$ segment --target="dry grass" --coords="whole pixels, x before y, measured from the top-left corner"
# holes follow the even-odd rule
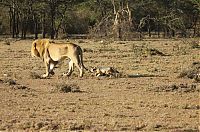
[[[170,85],[166,85],[158,87],[154,90],[157,92],[187,92],[185,93],[190,92],[200,92],[200,88],[196,87],[198,86],[193,84],[192,85],[186,84],[182,84],[176,85],[178,84],[174,84]]]
[[[69,93],[69,92],[73,93],[78,92],[83,92],[79,89],[81,88],[76,84],[72,84],[60,83],[56,85],[56,89],[54,91],[65,93]]]
[[[5,79],[0,79],[0,82],[11,86],[13,85],[17,85],[16,80],[9,78],[3,78]]]
[[[31,72],[30,74],[30,78],[35,79],[42,79],[42,76],[35,72]]]
[[[83,57],[84,65],[89,69],[93,67],[114,67],[119,71],[121,76],[116,78],[105,77],[97,78],[91,73],[86,71],[83,77],[79,79],[79,72],[76,66],[70,78],[61,76],[63,72],[67,72],[68,68],[67,60],[55,68],[54,73],[56,74],[47,79],[41,79],[41,75],[45,72],[45,66],[40,58],[32,58],[30,54],[31,42],[34,40],[22,40],[18,41],[10,40],[10,45],[0,43],[0,79],[0,131],[148,131],[198,131],[199,121],[199,81],[192,75],[199,70],[199,63],[200,58],[199,53],[199,49],[196,45],[197,39],[171,40],[165,39],[153,40],[136,41],[131,41],[81,40],[69,40],[81,46],[84,52]],[[54,40],[61,42],[65,42],[68,40]],[[180,74],[181,78],[177,78]]]
[[[191,79],[195,79],[198,80],[199,76],[198,75],[200,72],[200,62],[193,62],[193,64],[186,69],[182,71],[178,77],[186,77]]]

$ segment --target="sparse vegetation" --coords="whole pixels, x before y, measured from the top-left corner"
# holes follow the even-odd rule
[[[193,62],[193,64],[186,69],[182,71],[178,77],[181,77],[179,78],[184,77],[188,77],[186,78],[194,79],[198,80],[200,71],[200,62]]]
[[[61,83],[56,85],[56,89],[54,91],[62,92],[65,93],[69,93],[69,92],[73,93],[77,92],[81,92],[80,88],[78,88],[80,87],[75,84],[69,84]]]
[[[17,84],[19,83],[15,82],[17,81],[11,78],[3,78],[5,79],[0,79],[0,83],[2,83],[9,86],[11,89],[18,90],[30,90],[30,88],[26,87],[28,86]]]
[[[31,58],[30,51],[30,45],[33,40],[26,40],[12,41],[10,46],[4,44],[0,45],[1,50],[0,55],[0,119],[0,131],[96,131],[188,131],[197,131],[199,124],[199,96],[200,88],[198,79],[192,75],[199,70],[199,48],[192,48],[190,43],[198,40],[193,38],[188,38],[185,44],[182,40],[175,39],[171,40],[166,39],[137,41],[114,41],[105,44],[99,41],[86,39],[87,43],[79,43],[85,52],[83,54],[83,60],[86,68],[102,66],[108,66],[116,68],[122,76],[114,78],[105,77],[99,78],[92,76],[92,73],[85,71],[85,76],[81,78],[77,77],[79,74],[79,70],[75,68],[71,77],[63,77],[62,74],[68,71],[68,62],[67,60],[53,70],[56,74],[47,79],[40,79],[45,69],[42,59],[38,58]],[[181,77],[177,77],[184,71],[190,70],[194,71],[191,75],[188,73]],[[151,48],[160,51],[162,55],[153,52],[153,54]],[[55,40],[53,41],[66,42],[67,40]],[[73,42],[79,42],[76,40],[68,40]],[[191,76],[193,79],[187,78]],[[133,45],[135,46],[135,53]]]
[[[154,90],[157,92],[187,92],[185,93],[190,92],[200,92],[200,90],[197,86],[192,84],[192,85],[185,84],[181,84],[175,85],[177,84],[173,84],[171,85],[166,85],[158,87]]]
[[[167,55],[157,49],[153,48],[149,48],[144,45],[140,46],[133,46],[133,52],[135,56],[152,56],[156,55],[161,56],[165,56]]]
[[[85,48],[84,47],[83,52],[89,52],[93,53],[95,51],[93,49]]]
[[[6,40],[6,41],[1,42],[1,43],[6,45],[10,45],[10,42]]]
[[[73,1],[67,0],[54,0],[56,1],[48,0],[41,1],[13,0],[0,0],[0,8],[3,12],[0,12],[0,34],[8,34],[14,38],[20,37],[24,39],[28,37],[29,34],[34,34],[34,38],[42,37],[61,38],[68,38],[72,34],[90,34],[89,37],[108,38],[113,38],[119,40],[132,40],[135,38],[140,39],[148,37],[148,38],[163,37],[167,38],[174,37],[195,37],[200,36],[199,21],[199,0],[190,0],[178,1],[174,0],[168,1],[156,0],[145,1],[137,0],[133,1],[123,0],[100,0],[96,1],[90,0],[77,0]]]
[[[29,90],[31,89],[26,86],[22,85],[16,85],[12,88],[14,89],[21,90]]]
[[[200,40],[199,42],[197,41],[192,41],[191,46],[191,47],[195,49],[196,48],[200,48]]]
[[[12,86],[13,85],[17,85],[16,80],[10,78],[6,78],[3,80],[0,81],[8,85]]]

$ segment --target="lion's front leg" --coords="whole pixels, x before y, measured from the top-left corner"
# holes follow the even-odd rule
[[[50,66],[49,61],[45,60],[47,61],[44,61],[46,70],[46,73],[41,76],[44,78],[45,78],[49,76],[50,72]]]
[[[46,69],[46,73],[41,76],[44,78],[45,78],[49,76],[49,67],[48,69],[49,66],[47,64]]]

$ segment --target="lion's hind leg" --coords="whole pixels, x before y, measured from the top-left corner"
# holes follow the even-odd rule
[[[73,58],[73,61],[75,65],[79,70],[80,74],[80,75],[78,76],[83,77],[83,70],[84,68],[80,59],[78,55],[76,58]]]
[[[83,66],[81,65],[75,65],[78,67],[80,74],[80,75],[78,76],[83,77]]]
[[[83,77],[83,68],[84,68],[81,63],[75,63],[75,66],[79,69],[80,75],[78,76]]]
[[[70,76],[74,70],[74,64],[72,60],[70,60],[69,63],[69,69],[67,73],[63,73],[63,76]]]

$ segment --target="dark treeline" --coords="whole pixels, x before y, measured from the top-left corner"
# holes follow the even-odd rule
[[[200,0],[0,0],[0,34],[10,35],[14,38],[20,37],[24,39],[29,35],[33,34],[36,39],[40,34],[42,38],[48,37],[52,38],[65,37],[70,34],[89,34],[94,37],[113,37],[122,40],[137,37],[146,37],[144,36],[153,37],[196,37],[200,36]]]

